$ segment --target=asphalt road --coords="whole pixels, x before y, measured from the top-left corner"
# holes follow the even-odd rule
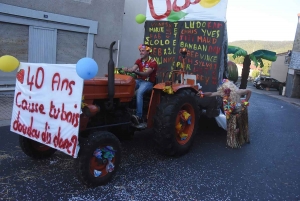
[[[300,108],[284,101],[260,94],[253,93],[249,108],[249,124],[251,143],[244,145],[239,149],[232,149],[226,146],[226,132],[216,126],[216,122],[201,118],[201,129],[192,148],[188,154],[179,158],[171,158],[159,155],[156,150],[150,133],[145,132],[137,134],[132,141],[122,141],[123,153],[121,167],[114,178],[108,185],[91,189],[86,188],[77,180],[73,164],[74,160],[65,154],[57,153],[50,159],[42,161],[34,161],[23,154],[18,145],[18,135],[10,132],[8,126],[0,128],[0,199],[5,200],[149,200],[294,200],[300,200],[300,133],[299,128]]]

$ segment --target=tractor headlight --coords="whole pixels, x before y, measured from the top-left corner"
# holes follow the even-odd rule
[[[85,106],[82,110],[83,114],[88,117],[91,117],[95,115],[99,112],[100,112],[100,107],[96,105],[89,105]]]

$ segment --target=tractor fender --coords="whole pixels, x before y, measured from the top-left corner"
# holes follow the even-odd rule
[[[163,98],[163,94],[167,94],[162,90],[165,88],[165,83],[159,83],[154,86],[152,91],[151,98],[148,109],[147,120],[147,126],[148,128],[152,128],[153,126],[153,118],[156,113],[156,109],[157,107],[160,103],[162,98]],[[198,87],[196,84],[195,86],[180,84],[172,84],[172,89],[174,93],[175,94],[180,91],[183,90],[190,90],[196,93],[197,95],[198,91]],[[199,98],[200,100],[200,97]]]
[[[174,93],[181,89],[189,89],[195,92],[196,93],[198,93],[198,87],[197,85],[193,85],[183,84],[177,83],[179,84],[174,84],[170,85],[172,86],[172,89]],[[156,84],[153,88],[154,89],[163,90],[166,86],[166,84],[164,83],[158,83],[160,84]]]

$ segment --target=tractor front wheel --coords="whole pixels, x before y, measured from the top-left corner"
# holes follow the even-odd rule
[[[191,147],[198,128],[200,113],[200,109],[197,105],[197,97],[195,93],[187,89],[179,91],[173,95],[166,95],[157,108],[156,114],[154,118],[154,128],[155,140],[163,153],[173,156],[174,155],[182,155],[186,153]]]
[[[81,146],[78,157],[76,161],[79,179],[86,185],[92,187],[96,186],[103,185],[110,181],[117,170],[119,166],[121,159],[121,144],[117,137],[111,133],[106,131],[101,131],[91,134],[87,139]]]
[[[34,159],[45,159],[51,157],[56,151],[56,149],[54,149],[46,145],[40,143],[36,141],[30,139],[26,137],[24,137],[20,135],[19,138],[19,144],[23,152],[28,156]]]

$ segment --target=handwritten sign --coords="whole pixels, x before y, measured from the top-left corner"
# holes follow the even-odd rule
[[[152,56],[157,62],[159,66],[157,76],[160,81],[165,72],[171,70],[178,70],[182,68],[182,57],[180,53],[180,48],[186,48],[188,50],[185,61],[185,71],[190,74],[195,74],[197,77],[197,82],[199,82],[205,91],[215,91],[219,83],[218,82],[219,70],[225,25],[223,22],[201,21],[180,21],[176,22],[158,21],[145,21],[145,43],[152,47]]]
[[[76,74],[76,65],[62,64],[49,64],[27,63],[21,63],[17,75],[13,107],[10,130],[16,133],[61,151],[76,158],[78,153],[77,148],[78,138],[79,120],[81,108],[81,102],[83,86],[83,80]]]

